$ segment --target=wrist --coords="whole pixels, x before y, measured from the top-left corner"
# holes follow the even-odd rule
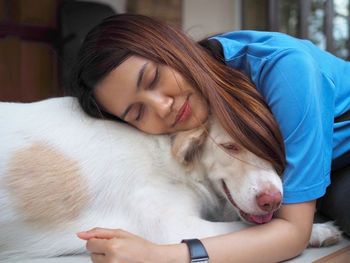
[[[167,263],[188,263],[190,262],[190,258],[189,251],[187,245],[183,243],[178,243],[180,244],[164,245],[160,245],[159,253],[157,253],[157,259],[152,262]]]
[[[203,244],[199,239],[196,238],[192,239],[183,239],[181,243],[186,243],[189,251],[191,262],[204,263],[209,263],[209,257],[207,252],[206,249]]]

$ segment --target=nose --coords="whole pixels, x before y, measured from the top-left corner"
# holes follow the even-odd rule
[[[256,196],[256,200],[259,207],[264,211],[268,212],[272,212],[276,210],[280,205],[282,200],[282,197],[281,192],[276,189],[276,190],[264,192],[261,193]]]
[[[171,112],[172,106],[174,101],[173,97],[169,96],[159,93],[152,93],[148,95],[148,100],[151,107],[159,116],[159,117],[164,118]]]

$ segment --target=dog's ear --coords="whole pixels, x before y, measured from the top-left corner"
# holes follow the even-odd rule
[[[195,129],[190,130],[177,133],[172,135],[171,146],[172,150],[172,154],[179,163],[186,165],[192,164],[199,155],[202,149],[203,145],[208,133],[207,127],[203,125]]]

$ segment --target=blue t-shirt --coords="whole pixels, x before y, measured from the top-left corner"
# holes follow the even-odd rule
[[[284,175],[284,203],[297,203],[316,199],[324,195],[326,189],[330,182],[330,172],[332,160],[342,155],[350,150],[350,120],[334,124],[334,118],[350,110],[350,63],[336,57],[329,53],[318,48],[309,41],[297,39],[281,33],[252,31],[237,31],[214,37],[222,44],[226,64],[244,73],[252,79],[261,95],[265,98],[280,127],[284,140],[286,152],[287,166]]]

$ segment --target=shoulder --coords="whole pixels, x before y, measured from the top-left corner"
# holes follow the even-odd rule
[[[260,57],[267,57],[277,52],[292,48],[299,47],[302,40],[298,39],[282,33],[276,32],[253,31],[249,30],[245,30],[241,31],[234,31],[219,35],[212,38],[219,41],[223,47],[224,54],[227,61],[228,60],[243,55],[250,55]]]

